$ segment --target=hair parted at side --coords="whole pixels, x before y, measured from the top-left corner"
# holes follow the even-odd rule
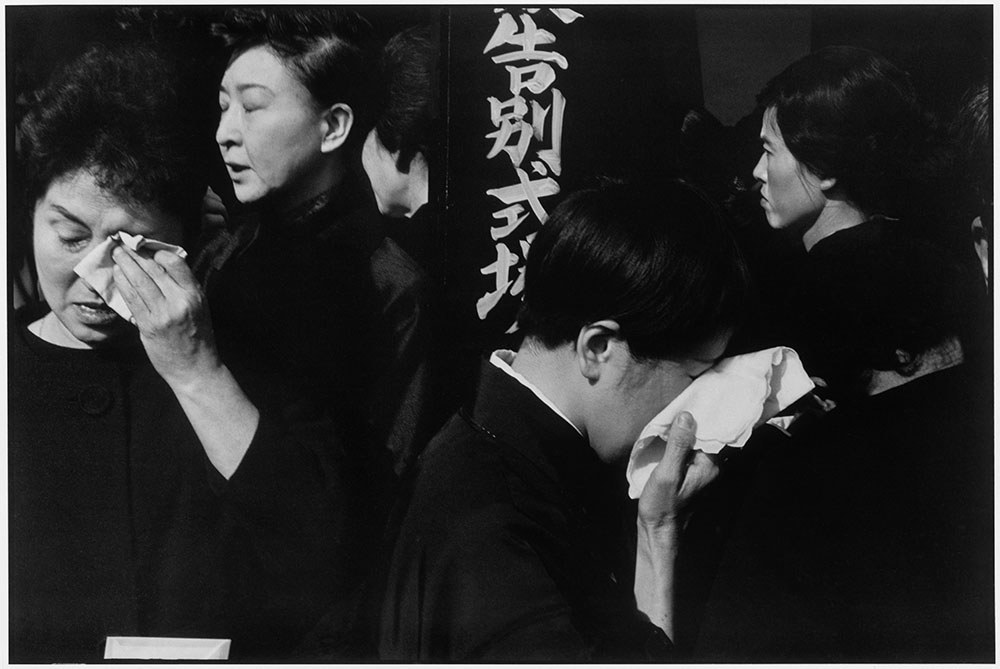
[[[308,90],[319,107],[327,108],[337,103],[347,104],[354,112],[354,127],[347,141],[353,146],[363,139],[371,125],[372,92],[374,76],[372,48],[373,34],[370,23],[354,11],[324,7],[292,8],[270,7],[228,9],[220,23],[213,24],[212,32],[223,40],[231,51],[230,60],[255,47],[265,47],[278,56],[289,70]]]
[[[531,245],[526,264],[524,299],[518,322],[523,333],[551,349],[575,340],[582,326],[607,318],[617,322],[633,356],[639,359],[663,359],[687,354],[712,337],[740,324],[751,292],[749,273],[733,236],[715,208],[699,191],[683,182],[671,180],[651,188],[608,181],[595,188],[572,193],[556,208]]]
[[[775,110],[775,121],[786,145],[797,160],[820,178],[833,178],[852,203],[867,214],[897,215],[923,160],[930,129],[921,112],[910,76],[877,53],[857,47],[831,46],[819,50],[795,62],[768,83],[758,97],[758,104]]]
[[[204,121],[185,96],[186,85],[170,60],[154,49],[134,43],[115,46],[94,45],[55,74],[44,89],[35,93],[33,103],[21,126],[21,154],[26,168],[27,203],[32,207],[54,181],[82,169],[92,172],[99,187],[123,201],[143,207],[154,207],[193,225],[197,223],[199,209],[207,180],[209,135],[203,136]]]
[[[380,61],[380,74],[379,115],[374,127],[383,146],[391,152],[399,152],[397,167],[402,173],[408,173],[410,164],[418,152],[431,161],[435,116],[433,94],[437,58],[429,27],[419,26],[404,31],[392,37],[383,49]]]

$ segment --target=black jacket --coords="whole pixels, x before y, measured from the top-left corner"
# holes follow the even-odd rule
[[[846,404],[764,455],[738,517],[707,604],[697,647],[697,660],[719,662],[992,662],[994,657],[993,458],[989,385],[961,367],[936,372],[852,405]]]
[[[383,609],[381,658],[393,661],[575,661],[599,659],[623,661],[670,655],[670,641],[635,608],[626,527],[636,519],[625,512],[624,474],[602,463],[583,437],[515,379],[488,363],[483,366],[478,395],[471,412],[457,414],[434,439],[421,459],[412,501],[396,547]]]
[[[10,659],[15,662],[91,662],[101,660],[106,636],[166,636],[232,638],[232,659],[288,659],[301,639],[327,611],[336,610],[342,625],[351,613],[344,608],[357,577],[348,506],[352,498],[343,456],[323,425],[287,425],[248,388],[262,414],[258,430],[236,473],[227,481],[212,466],[170,388],[154,371],[136,337],[120,347],[97,350],[66,349],[43,342],[25,328],[33,318],[22,311],[13,319],[8,336],[9,386],[9,517]]]

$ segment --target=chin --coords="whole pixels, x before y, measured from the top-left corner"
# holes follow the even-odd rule
[[[127,328],[132,327],[120,319],[110,324],[99,328],[90,326],[78,325],[69,332],[81,342],[92,347],[99,347],[111,344],[124,339],[127,333]]]
[[[260,201],[268,194],[266,189],[262,189],[251,184],[242,185],[238,184],[234,184],[234,195],[239,202],[243,204],[249,204]]]

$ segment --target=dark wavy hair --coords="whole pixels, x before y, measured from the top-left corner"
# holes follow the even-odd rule
[[[712,337],[741,323],[750,293],[750,274],[734,239],[715,206],[699,191],[681,181],[671,180],[652,187],[605,180],[598,187],[573,193],[556,208],[531,245],[527,260],[523,303],[518,323],[525,336],[535,338],[550,349],[575,340],[582,326],[605,318],[617,321],[635,359],[652,360],[686,355]]]
[[[370,23],[355,12],[330,8],[313,7],[292,9],[276,8],[243,8],[226,11],[221,22],[212,26],[212,33],[222,38],[231,51],[230,62],[249,49],[263,46],[274,52],[289,70],[308,90],[319,107],[327,108],[337,103],[347,104],[354,112],[354,126],[348,138],[348,146],[355,147],[361,143],[371,125],[374,71],[373,62],[373,32]]]
[[[123,201],[143,207],[156,206],[160,211],[178,216],[187,225],[197,225],[199,208],[207,182],[208,161],[202,144],[204,124],[190,101],[184,99],[185,84],[170,60],[154,49],[133,43],[116,46],[95,45],[61,69],[35,97],[21,127],[20,147],[26,174],[26,203],[32,208],[54,180],[82,169],[92,172],[99,186]]]
[[[379,67],[380,81],[379,107],[380,113],[374,127],[381,143],[391,152],[399,152],[397,167],[402,173],[407,173],[413,158],[418,152],[431,161],[435,128],[435,104],[432,96],[437,58],[429,27],[418,26],[404,31],[392,37],[383,49]]]
[[[767,84],[757,98],[761,107],[774,109],[776,122],[786,145],[797,160],[820,178],[835,178],[851,203],[867,214],[898,215],[915,182],[925,179],[917,168],[926,162],[930,128],[919,107],[910,76],[880,55],[862,48],[843,46],[831,46],[819,50],[795,62]]]

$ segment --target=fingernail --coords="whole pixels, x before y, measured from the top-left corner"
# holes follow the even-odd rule
[[[692,415],[688,412],[681,412],[675,420],[675,424],[676,424],[680,427],[687,429],[694,429],[695,425],[695,422]]]

